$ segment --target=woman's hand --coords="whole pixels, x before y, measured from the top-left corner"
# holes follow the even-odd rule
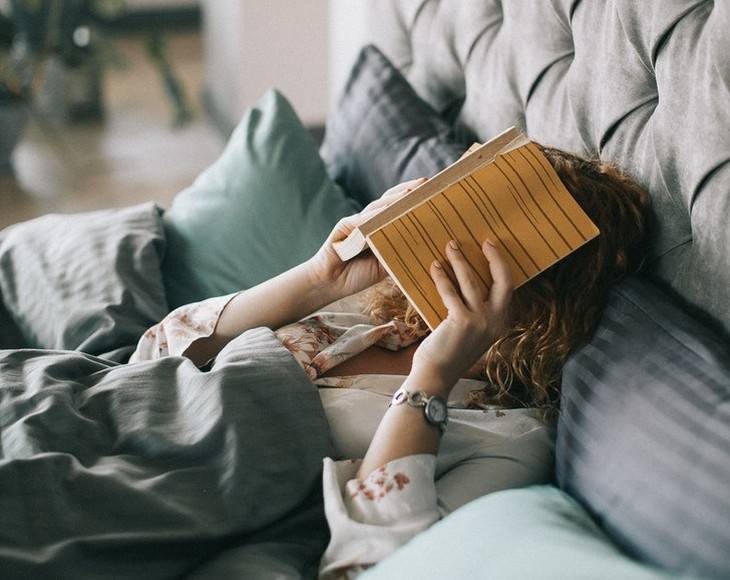
[[[375,284],[385,277],[386,273],[375,256],[369,250],[346,262],[342,261],[333,248],[334,243],[343,240],[359,225],[371,217],[378,211],[389,205],[424,182],[425,177],[396,185],[387,191],[377,200],[369,204],[358,214],[340,220],[321,248],[308,262],[313,284],[319,287],[325,287],[339,297],[349,296]]]
[[[512,282],[509,267],[495,246],[488,241],[481,246],[493,281],[491,288],[487,287],[467,261],[454,241],[447,245],[446,253],[459,286],[454,285],[441,264],[434,262],[431,267],[431,275],[448,312],[447,318],[421,343],[414,355],[411,375],[415,375],[428,391],[429,386],[443,396],[447,395],[459,379],[476,363],[505,329],[512,292]]]

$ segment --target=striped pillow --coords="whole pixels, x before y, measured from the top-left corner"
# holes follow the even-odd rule
[[[362,49],[338,104],[327,123],[324,141],[320,151],[330,177],[363,205],[377,198],[387,189],[400,182],[421,177],[430,177],[457,160],[474,141],[465,128],[453,126],[417,95],[409,83],[381,51],[372,44]]]
[[[595,338],[569,361],[563,373],[563,397],[556,452],[558,485],[583,502],[610,535],[630,554],[676,572],[710,578],[730,578],[730,350],[727,343],[681,310],[670,298],[648,283],[635,279],[626,281],[614,290]]]
[[[5,346],[79,351],[125,363],[143,332],[162,318],[168,312],[162,279],[161,260],[165,245],[159,209],[152,202],[136,206],[68,215],[50,214],[4,229],[0,238],[0,297],[7,312],[0,312],[0,324],[4,315],[12,318],[17,332],[0,331]]]

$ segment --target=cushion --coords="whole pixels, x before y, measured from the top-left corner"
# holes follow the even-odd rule
[[[558,484],[583,502],[614,539],[629,553],[672,570],[706,578],[730,578],[730,397],[730,350],[727,342],[684,312],[682,305],[647,281],[632,278],[615,288],[597,332],[589,345],[577,352],[564,369],[562,390],[563,396],[556,451]]]
[[[29,347],[52,349],[77,350],[121,361],[127,360],[143,331],[165,316],[167,309],[160,264],[165,245],[158,207],[148,203],[128,208],[99,211],[74,215],[49,215],[7,228],[0,237],[0,293],[6,312],[0,312],[0,317],[10,315],[23,338],[19,344],[17,334],[3,345],[7,348]]]
[[[565,493],[552,486],[536,486],[528,488],[502,491],[485,496],[467,504],[433,526],[362,576],[363,580],[410,578],[441,580],[449,578],[515,580],[535,579],[548,580],[658,580],[672,577],[632,561],[619,552],[580,506]]]
[[[420,177],[430,177],[459,158],[474,141],[468,134],[442,119],[434,109],[418,97],[414,90],[401,74],[377,48],[371,45],[364,48],[359,55],[335,111],[328,118],[324,141],[320,151],[331,177],[363,204],[367,204],[397,183]]]
[[[251,287],[311,257],[340,218],[358,211],[361,207],[329,179],[313,139],[283,95],[273,89],[247,112],[233,134],[220,158],[195,180],[193,185],[176,196],[171,208],[164,216],[165,229],[168,239],[168,250],[162,269],[171,307]]]

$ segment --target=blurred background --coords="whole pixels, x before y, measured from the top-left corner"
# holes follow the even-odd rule
[[[359,48],[366,42],[370,26],[366,0],[65,0],[0,0],[0,228],[49,212],[71,212],[126,206],[151,200],[165,206],[218,156],[228,135],[246,109],[273,85],[284,91],[315,136],[321,136],[327,113],[340,91]]]

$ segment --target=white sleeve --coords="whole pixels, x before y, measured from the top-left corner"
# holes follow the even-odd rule
[[[214,332],[223,309],[238,293],[234,293],[229,295],[216,297],[182,306],[169,313],[162,321],[147,330],[139,341],[135,351],[129,359],[129,363],[157,359],[169,356],[182,356],[192,343],[201,338],[208,337]]]
[[[417,454],[394,460],[375,470],[363,480],[354,479],[362,460],[335,461],[324,458],[323,483],[325,513],[332,537],[320,563],[320,579],[353,578],[364,570],[380,561],[439,519],[436,489],[434,481],[436,458],[431,454]]]

